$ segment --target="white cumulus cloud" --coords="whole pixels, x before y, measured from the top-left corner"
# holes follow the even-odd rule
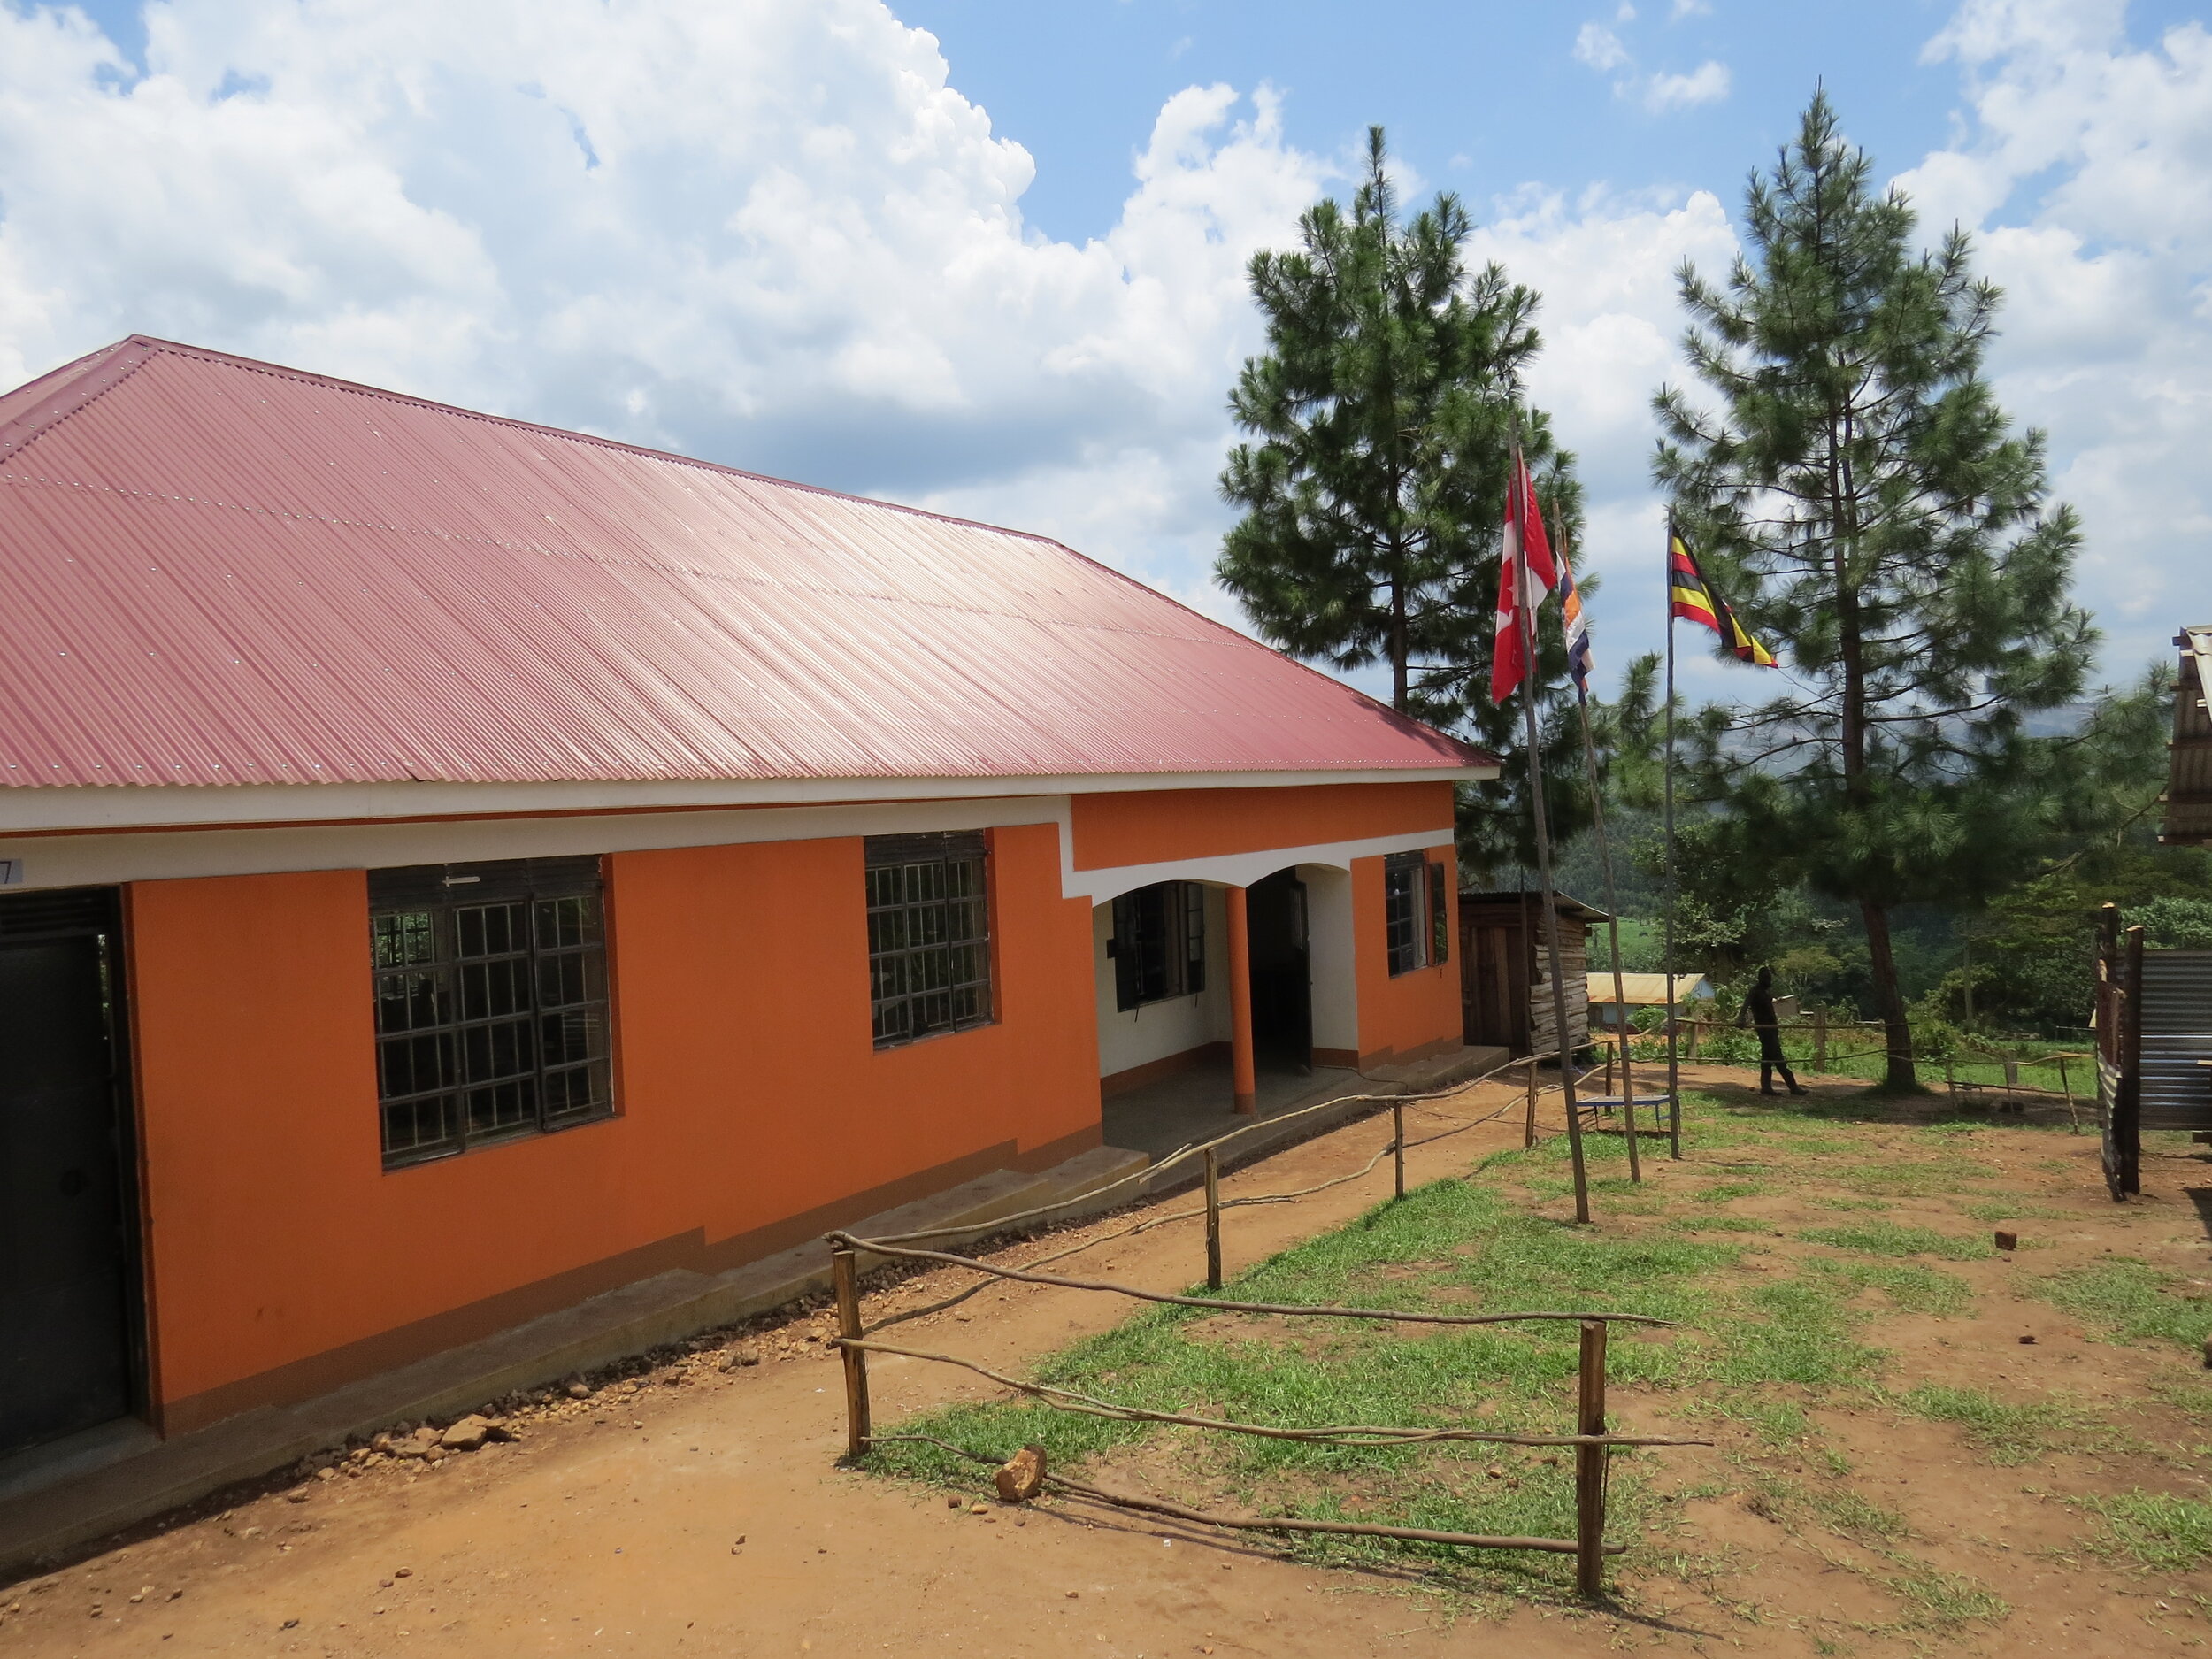
[[[2212,452],[2212,35],[2197,21],[2177,26],[2145,49],[2130,46],[2117,0],[1970,0],[1930,45],[1930,57],[1962,65],[1973,117],[1955,142],[1901,175],[1932,237],[1956,223],[1977,234],[1979,267],[2008,291],[1991,369],[2008,411],[2050,432],[2056,494],[2081,509],[2086,534],[2078,580],[2108,634],[2108,669],[2125,675],[2148,657],[2170,656],[2170,636],[2212,606],[2212,491],[2204,481],[2203,457]]]
[[[1716,60],[1708,60],[1688,73],[1655,73],[1644,84],[1640,97],[1646,108],[1658,113],[1724,100],[1731,88],[1731,73],[1726,65]]]

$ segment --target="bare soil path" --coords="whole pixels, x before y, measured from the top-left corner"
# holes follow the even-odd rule
[[[2205,1644],[2212,1585],[2200,1571],[2154,1575],[2083,1552],[2093,1525],[2070,1498],[2154,1486],[2204,1497],[2212,1420],[2187,1402],[2188,1358],[2172,1346],[2115,1345],[2046,1302],[2014,1294],[2011,1279],[2116,1250],[2212,1281],[2200,1201],[2212,1199],[2212,1165],[2189,1156],[2147,1160],[2143,1202],[2120,1210],[2104,1199],[2092,1137],[2028,1131],[1977,1135],[1973,1153],[2007,1194],[2032,1194],[2039,1217],[2018,1224],[2027,1251],[1947,1264],[1978,1292],[1972,1317],[1895,1314],[1867,1338],[1893,1354],[1893,1387],[1958,1382],[1999,1392],[2068,1390],[2127,1430],[2008,1468],[1975,1451],[1965,1426],[1851,1407],[1816,1411],[1812,1440],[1772,1446],[1737,1432],[1710,1450],[1666,1453],[1665,1479],[1681,1496],[1671,1548],[1708,1566],[1675,1582],[1645,1578],[1617,1608],[1469,1607],[1402,1575],[1315,1569],[1273,1546],[1069,1503],[973,1513],[930,1488],[839,1469],[845,1426],[826,1312],[707,1342],[642,1374],[512,1413],[518,1440],[437,1461],[363,1453],[145,1533],[0,1593],[0,1653],[15,1656],[234,1654],[1138,1655],[1590,1655],[1647,1647],[1686,1652],[2168,1654]],[[1929,1558],[2001,1594],[2010,1612],[1930,1639],[1897,1629],[1894,1605],[1851,1541],[1791,1507],[1816,1447],[1849,1459],[1858,1489],[1882,1485]],[[900,1333],[1011,1371],[1129,1313],[1121,1299],[1005,1285]],[[1231,1271],[1358,1216],[1390,1194],[1387,1158],[1364,1178],[1300,1203],[1231,1211],[1225,1242]],[[1411,1153],[1409,1182],[1444,1178],[1520,1141],[1517,1088],[1492,1084],[1409,1111],[1412,1135],[1504,1111],[1491,1123]],[[1104,1244],[1066,1264],[1090,1276],[1179,1291],[1204,1271],[1200,1224],[1183,1221]],[[1347,1126],[1226,1179],[1225,1195],[1302,1187],[1359,1168],[1388,1137],[1387,1115]],[[879,1359],[872,1367],[878,1424],[953,1399],[991,1397],[991,1386],[944,1367]],[[1773,1271],[1798,1249],[1794,1231],[1839,1221],[1782,1187],[1735,1199],[1731,1212],[1771,1228],[1746,1271]],[[1681,1199],[1722,1175],[1719,1154],[1672,1165],[1655,1146],[1645,1165],[1655,1192]],[[939,1296],[968,1277],[934,1273],[871,1294],[871,1315]],[[1863,1124],[1870,1165],[1896,1156],[1902,1133]],[[1025,1262],[1082,1236],[1064,1233],[1001,1253]],[[1737,1095],[1740,1073],[1696,1067],[1687,1076]],[[1900,1198],[1888,1217],[1914,1224],[1914,1200]]]

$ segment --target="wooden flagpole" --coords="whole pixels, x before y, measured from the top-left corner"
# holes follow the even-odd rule
[[[1509,488],[1514,539],[1514,609],[1523,658],[1524,697],[1529,783],[1552,987],[1557,1052],[1572,1163],[1576,1221],[1591,1222],[1586,1170],[1575,1086],[1543,779],[1537,706],[1539,683],[1532,611],[1529,592],[1523,459],[1517,438],[1518,405]]]
[[[1599,847],[1606,900],[1615,1002],[1621,1023],[1620,1044],[1621,1095],[1632,1182],[1640,1182],[1640,1158],[1635,1112],[1635,1095],[1627,1034],[1627,1009],[1618,934],[1617,902],[1614,871],[1603,820],[1601,786],[1586,695],[1578,684],[1577,703],[1592,806],[1593,827]],[[1563,536],[1559,557],[1565,565],[1569,551]]]
[[[1666,649],[1663,726],[1663,833],[1665,900],[1663,927],[1663,952],[1665,977],[1670,1156],[1677,1160],[1681,1157],[1678,1044],[1674,941],[1678,886],[1674,804],[1675,740],[1674,735],[1675,679],[1675,644],[1672,557],[1677,531],[1671,511],[1667,517],[1663,594],[1665,604]]]

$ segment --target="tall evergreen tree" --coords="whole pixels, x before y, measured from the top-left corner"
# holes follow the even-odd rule
[[[1784,688],[1768,703],[1701,724],[1703,793],[1726,810],[1725,854],[1752,880],[1793,876],[1855,908],[1864,926],[1877,1011],[1886,1025],[1890,1085],[1911,1086],[1915,1069],[1888,922],[1899,904],[1968,900],[2028,871],[2047,817],[2057,748],[2032,735],[2024,718],[2080,695],[2097,636],[2069,591],[2079,530],[2070,508],[2048,503],[2043,435],[2013,433],[1981,374],[2001,294],[1971,273],[1968,237],[1955,228],[1932,252],[1920,250],[1908,199],[1870,188],[1870,159],[1844,141],[1826,96],[1817,92],[1771,174],[1750,180],[1744,225],[1749,252],[1717,288],[1685,265],[1679,291],[1692,319],[1684,349],[1709,399],[1663,388],[1655,401],[1663,430],[1654,468],[1684,531],[1747,624],[1780,649]]]
[[[1524,856],[1528,836],[1512,827],[1526,767],[1517,738],[1517,709],[1494,709],[1486,695],[1507,470],[1522,371],[1540,343],[1532,322],[1538,298],[1494,264],[1471,273],[1464,251],[1473,225],[1460,201],[1448,192],[1409,219],[1402,216],[1380,127],[1370,128],[1367,168],[1348,207],[1324,199],[1301,217],[1299,250],[1256,254],[1248,275],[1267,328],[1267,350],[1245,363],[1229,403],[1248,440],[1233,449],[1220,484],[1245,515],[1226,536],[1216,571],[1271,644],[1344,671],[1387,664],[1394,706],[1509,757],[1502,787],[1472,800],[1469,850],[1482,863]],[[1555,452],[1543,415],[1522,410],[1520,441],[1553,510],[1579,515],[1571,457]],[[1552,606],[1538,662],[1540,682],[1555,702],[1565,660]],[[1577,775],[1572,727],[1551,720],[1546,777]],[[1555,805],[1555,833],[1572,833],[1579,792]]]

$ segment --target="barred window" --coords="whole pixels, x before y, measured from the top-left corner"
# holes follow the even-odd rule
[[[1125,1012],[1148,1003],[1194,995],[1204,989],[1205,888],[1202,884],[1178,881],[1156,884],[1117,897],[1113,902],[1112,929],[1107,949],[1114,963],[1118,1009]]]
[[[874,1043],[879,1048],[988,1023],[992,1017],[986,849],[981,833],[872,837],[865,841],[865,872]]]
[[[602,886],[598,858],[588,857],[504,861],[376,870],[368,872],[383,1157],[388,1168],[469,1150],[477,1145],[562,1128],[612,1113]]]
[[[1387,855],[1385,864],[1386,939],[1388,972],[1394,976],[1449,960],[1450,906],[1446,869],[1442,863],[1431,863],[1418,851]]]

